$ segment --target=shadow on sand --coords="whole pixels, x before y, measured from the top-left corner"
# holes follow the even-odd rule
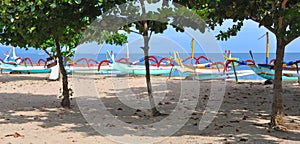
[[[299,95],[299,88],[295,87],[286,88],[284,98],[286,118],[286,122],[290,124],[295,124],[296,131],[270,131],[267,127],[267,123],[269,119],[271,105],[272,87],[263,85],[258,83],[247,83],[237,84],[228,82],[223,103],[217,115],[210,125],[205,129],[201,131],[198,128],[198,123],[205,111],[205,107],[209,99],[210,90],[205,88],[200,87],[200,95],[194,99],[199,103],[189,119],[182,128],[170,137],[191,136],[218,137],[224,137],[224,139],[216,142],[231,142],[270,143],[277,143],[281,141],[270,140],[269,137],[273,137],[284,140],[300,141],[299,123],[300,119],[300,112],[299,108],[300,102]],[[40,126],[45,129],[72,123],[73,127],[61,132],[73,131],[85,133],[90,136],[99,135],[87,122],[80,112],[75,100],[72,100],[73,109],[64,109],[60,108],[60,101],[53,95],[43,95],[12,93],[0,93],[0,100],[1,110],[0,125],[13,124],[21,124],[33,122],[41,122]],[[161,116],[153,118],[149,116],[149,111],[145,111],[140,109],[134,109],[123,104],[115,95],[124,93],[128,89],[120,89],[113,91],[105,92],[106,97],[100,99],[102,101],[111,115],[118,116],[116,118],[129,124],[144,125],[150,125],[167,117],[168,116]],[[158,104],[158,110],[169,115],[172,112],[179,100],[177,89],[168,89],[169,91],[163,99]],[[136,94],[145,95],[146,87],[134,87],[130,89]],[[44,80],[44,77],[16,77],[8,79],[13,80],[27,79],[34,80]],[[171,80],[167,82],[167,88],[180,84],[178,81]],[[25,114],[32,111],[36,111],[43,115],[35,115]],[[125,133],[120,132],[114,136],[127,135]],[[205,85],[210,85],[209,81],[200,82]],[[149,99],[141,98],[140,101],[146,101]],[[154,89],[161,85],[153,85]]]

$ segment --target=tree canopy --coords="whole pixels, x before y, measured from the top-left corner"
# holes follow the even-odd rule
[[[222,25],[225,19],[232,19],[235,24],[225,32],[221,31],[217,38],[223,40],[227,40],[231,36],[235,36],[240,29],[243,25],[243,21],[249,19],[255,22],[259,23],[259,26],[263,26],[269,30],[277,36],[283,38],[285,45],[300,36],[299,30],[300,28],[300,17],[299,13],[300,7],[300,2],[292,0],[251,0],[247,1],[231,0],[232,1],[222,0],[213,1],[205,0],[199,0],[197,6],[192,7],[197,11],[199,15],[202,15],[208,19],[207,22],[213,30],[217,25]]]
[[[259,23],[259,27],[263,26],[273,33],[276,37],[277,46],[276,47],[275,77],[274,82],[274,93],[272,107],[271,122],[270,127],[276,127],[280,125],[284,125],[283,103],[282,98],[283,93],[282,84],[282,69],[285,48],[290,42],[294,40],[300,36],[300,2],[295,0],[250,0],[246,1],[234,0],[218,0],[214,1],[206,0],[193,1],[196,3],[196,5],[190,5],[190,1],[185,4],[194,9],[198,14],[206,17],[208,25],[213,29],[218,25],[222,25],[225,19],[232,19],[235,24],[230,28],[226,31],[220,31],[220,34],[217,35],[217,38],[221,40],[227,40],[231,36],[235,36],[240,29],[243,25],[243,21],[249,19],[255,22]]]
[[[91,25],[90,29],[86,30],[83,36],[83,42],[93,41],[100,42],[104,40],[109,38],[106,34],[113,33],[119,33],[120,30],[122,30],[129,34],[134,33],[138,34],[143,37],[144,44],[140,46],[144,52],[145,60],[146,77],[148,93],[150,103],[153,116],[160,114],[155,107],[154,100],[152,94],[152,90],[150,78],[149,59],[148,60],[149,50],[149,42],[153,34],[162,33],[168,28],[168,25],[172,25],[175,30],[182,32],[187,28],[191,28],[199,32],[205,33],[207,27],[202,19],[196,14],[189,10],[185,7],[181,6],[170,1],[162,1],[158,0],[154,1],[147,1],[142,0],[138,1],[134,1],[119,5],[108,11],[102,15]]]
[[[86,1],[84,0],[62,0],[58,1],[46,0],[39,0],[35,2],[31,1],[2,1],[1,12],[1,22],[2,32],[0,36],[1,43],[14,45],[12,46],[41,48],[54,47],[54,39],[58,39],[62,46],[75,47],[77,42],[80,37],[80,33],[101,13],[99,9],[99,5],[97,0]]]
[[[62,75],[63,83],[63,97],[62,106],[66,107],[70,107],[67,73],[63,65],[63,61],[61,49],[62,47],[66,47],[70,50],[75,47],[78,43],[82,33],[97,16],[101,14],[100,7],[101,5],[98,0],[48,0],[26,1],[8,1],[6,0],[1,2],[0,15],[0,26],[2,30],[0,34],[0,42],[7,45],[18,46],[24,48],[32,47],[38,49],[45,49],[49,47],[55,48],[57,54],[56,54]]]

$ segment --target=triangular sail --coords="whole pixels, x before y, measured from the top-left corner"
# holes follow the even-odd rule
[[[16,56],[15,47],[12,47],[9,51],[9,53],[8,51],[4,59],[3,58],[3,62],[8,63],[18,63],[16,61],[19,57]]]

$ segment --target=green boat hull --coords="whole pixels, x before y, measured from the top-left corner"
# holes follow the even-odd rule
[[[274,80],[275,76],[274,77],[275,71],[275,70],[260,66],[253,66],[255,65],[249,67],[259,76],[265,79],[272,80]],[[282,80],[285,81],[298,81],[298,77],[296,76],[282,76]],[[285,73],[285,71],[282,72]]]
[[[115,69],[123,73],[129,74],[142,75],[146,75],[146,73],[145,66],[140,66],[132,65],[134,66],[129,65],[116,62],[112,64],[114,69]],[[164,68],[150,67],[150,75],[156,75],[169,74],[171,72],[171,68]]]
[[[26,73],[50,73],[51,71],[51,69],[46,68],[43,66],[16,66],[18,67],[14,67],[9,69],[11,72]]]
[[[7,64],[0,62],[0,69],[10,69],[14,67],[17,67],[17,65],[11,64]]]

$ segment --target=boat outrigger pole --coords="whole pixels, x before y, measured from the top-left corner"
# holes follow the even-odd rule
[[[270,49],[269,38],[269,34],[267,31],[266,34],[263,35],[259,38],[257,39],[259,40],[265,36],[266,36],[266,64],[270,63],[269,62],[269,53]]]
[[[126,55],[127,63],[129,60],[129,50],[128,43],[126,43]]]
[[[194,39],[193,37],[192,39],[192,53],[191,60],[192,66],[194,64],[195,52]]]
[[[270,48],[269,41],[269,34],[270,33],[266,32],[266,64],[268,64],[269,60],[269,52]]]

